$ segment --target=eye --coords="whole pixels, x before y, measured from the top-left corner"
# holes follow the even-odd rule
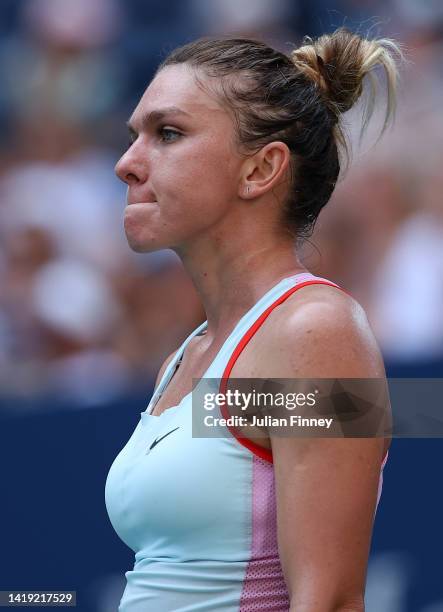
[[[161,127],[160,129],[159,127],[159,134],[163,142],[173,142],[177,140],[178,140],[178,138],[182,136],[182,134],[174,129],[165,127]]]

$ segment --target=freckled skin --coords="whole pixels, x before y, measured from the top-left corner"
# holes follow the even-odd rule
[[[129,123],[134,136],[132,144],[116,165],[116,173],[128,186],[124,225],[129,245],[137,252],[150,252],[170,247],[179,255],[203,302],[208,322],[207,343],[211,342],[215,350],[244,311],[280,279],[304,270],[294,249],[293,235],[282,221],[282,201],[287,191],[290,154],[287,144],[273,140],[258,151],[248,152],[239,145],[236,125],[231,111],[219,94],[219,83],[202,72],[186,65],[181,64],[164,67],[152,81],[132,114]],[[158,121],[158,111],[172,107],[180,109],[181,113],[167,111]]]
[[[138,137],[116,166],[116,173],[128,183],[128,200],[138,203],[127,207],[125,211],[125,229],[129,245],[136,251],[146,252],[168,247],[179,249],[203,232],[207,237],[209,231],[217,240],[217,227],[230,222],[229,217],[235,222],[235,209],[232,205],[238,198],[235,177],[243,161],[234,144],[235,138],[231,117],[214,98],[206,93],[197,85],[192,70],[182,65],[164,68],[155,78],[148,87],[132,115],[131,124],[137,129]],[[162,142],[158,134],[143,131],[141,121],[143,115],[153,109],[176,106],[191,114],[190,118],[180,115],[165,119],[165,124],[184,133],[171,142]],[[147,194],[153,191],[158,201],[152,204]]]
[[[116,165],[117,175],[128,184],[128,205],[125,210],[125,231],[131,248],[142,253],[170,247],[179,254],[204,304],[208,325],[206,335],[193,341],[185,351],[183,362],[160,400],[164,409],[176,404],[190,391],[192,379],[202,376],[238,321],[276,282],[305,270],[294,248],[293,236],[282,221],[282,204],[287,187],[287,172],[290,155],[287,146],[279,141],[268,143],[256,154],[242,155],[237,148],[234,123],[228,111],[212,96],[198,86],[191,68],[181,65],[163,68],[147,89],[130,119],[137,139]],[[279,551],[291,599],[291,611],[337,610],[336,601],[350,603],[345,609],[363,610],[364,583],[381,459],[387,447],[383,439],[302,439],[273,436],[260,442],[272,449],[275,470]],[[352,299],[332,287],[305,286],[273,312],[242,353],[231,374],[232,378],[253,377],[359,378],[384,376],[383,363],[366,318]],[[159,134],[158,128],[146,129],[144,116],[156,109],[173,106],[183,109],[191,117],[171,116],[159,127],[175,129],[183,136]]]

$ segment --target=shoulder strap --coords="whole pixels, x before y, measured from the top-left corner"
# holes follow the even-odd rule
[[[318,278],[300,283],[292,287],[284,293],[269,306],[246,332],[241,339],[234,350],[228,362],[224,371],[219,389],[220,393],[225,394],[229,376],[238,358],[246,346],[257,331],[263,324],[272,311],[292,295],[296,291],[303,287],[315,284],[321,284],[333,286],[342,291],[348,293],[345,289],[334,283],[325,279]],[[228,426],[228,429],[237,440],[241,444],[259,457],[271,463],[273,462],[272,451],[257,444],[242,435],[235,426]],[[230,415],[226,405],[222,404],[221,411],[224,417],[228,418]],[[382,461],[381,469],[383,469],[387,461],[389,451],[386,452]]]
[[[333,286],[343,291],[346,291],[331,281],[315,279],[299,283],[292,287],[284,293],[277,299],[266,309],[246,332],[243,336],[233,352],[224,370],[219,390],[220,393],[225,394],[229,376],[239,356],[257,331],[263,324],[272,311],[291,296],[294,292],[306,286],[317,284],[323,284]],[[242,435],[235,426],[228,426],[229,430],[232,434],[242,445],[250,450],[259,457],[269,462],[273,463],[272,451],[257,444]],[[221,411],[224,417],[228,418],[230,415],[226,405],[221,405]]]
[[[146,410],[146,412],[150,413],[152,404],[157,402],[163,393],[181,363],[185,349],[191,340],[196,336],[201,334],[207,328],[207,321],[205,321],[188,336],[179,348],[165,370],[161,379],[160,380],[158,385],[153,394]]]

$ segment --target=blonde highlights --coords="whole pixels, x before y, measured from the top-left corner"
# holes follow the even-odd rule
[[[382,133],[394,116],[397,75],[397,58],[402,55],[398,45],[389,39],[368,40],[341,27],[332,34],[324,35],[315,40],[305,39],[304,44],[287,55],[262,42],[251,39],[227,37],[210,37],[199,39],[173,51],[160,66],[159,70],[170,65],[185,63],[196,70],[196,78],[203,80],[221,97],[221,101],[234,115],[239,144],[252,151],[278,139],[287,145],[291,154],[291,169],[288,193],[282,205],[286,227],[298,237],[306,237],[311,233],[319,213],[329,200],[337,182],[343,157],[348,161],[348,153],[340,116],[352,107],[362,95],[364,81],[367,76],[370,86],[362,126],[365,130],[379,97],[373,68],[380,66],[386,76],[387,106]]]
[[[366,76],[369,87],[365,102],[362,126],[362,133],[365,131],[373,114],[378,98],[378,80],[374,72],[375,67],[380,67],[386,76],[386,107],[380,137],[395,117],[398,74],[397,61],[404,58],[400,46],[391,39],[383,38],[369,40],[351,32],[344,28],[340,28],[333,33],[324,35],[315,40],[306,37],[302,46],[292,51],[290,57],[298,70],[317,85],[328,104],[336,115],[338,123],[340,115],[352,108],[361,96]],[[339,144],[346,148],[345,138],[339,123],[334,129]]]

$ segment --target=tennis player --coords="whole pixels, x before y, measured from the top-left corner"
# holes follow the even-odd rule
[[[120,612],[331,612],[364,610],[365,579],[374,517],[379,497],[390,438],[379,437],[349,438],[284,436],[239,436],[234,428],[223,437],[192,438],[191,402],[193,378],[384,378],[384,363],[362,307],[335,283],[312,275],[299,260],[299,243],[309,235],[322,208],[327,204],[335,187],[345,147],[340,117],[355,104],[363,92],[363,80],[377,65],[384,72],[387,97],[385,126],[392,117],[395,101],[397,46],[387,39],[369,40],[342,29],[301,46],[286,55],[258,41],[238,38],[204,38],[175,50],[160,66],[128,122],[132,144],[116,165],[116,173],[128,186],[124,225],[130,247],[139,253],[171,248],[179,255],[202,300],[207,317],[160,369],[153,397],[131,437],[113,463],[106,482],[105,499],[111,523],[122,540],[136,553],[134,567],[126,573],[127,584],[119,607]],[[376,92],[369,93],[369,109],[376,101]]]

